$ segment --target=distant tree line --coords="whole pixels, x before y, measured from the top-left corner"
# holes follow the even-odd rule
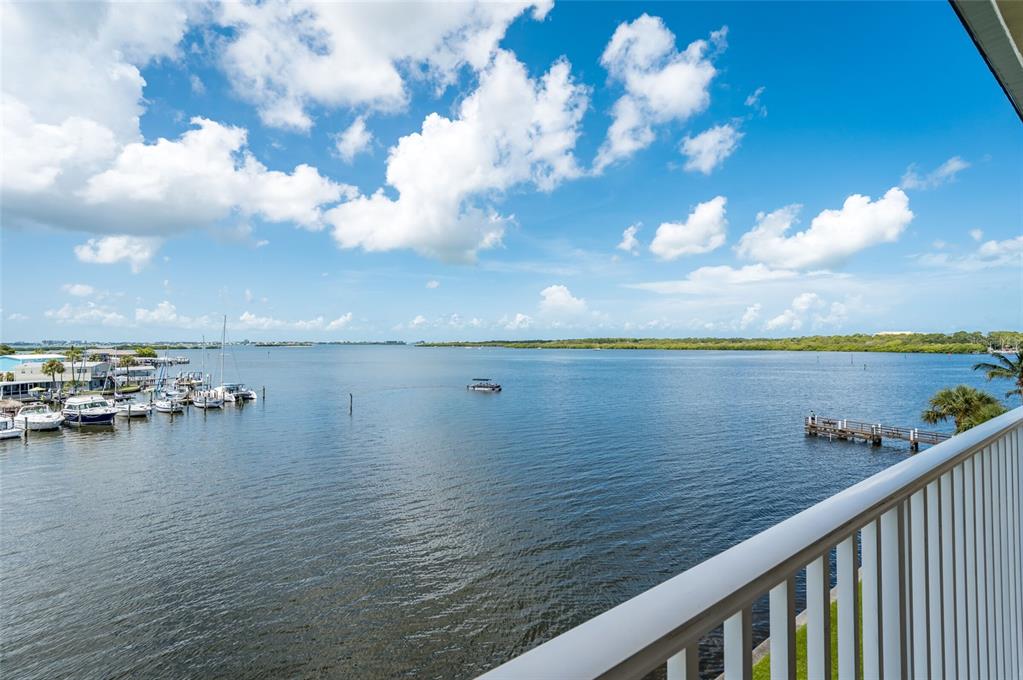
[[[868,334],[836,335],[826,336],[822,335],[775,339],[767,338],[628,338],[621,337],[550,340],[529,340],[435,343],[421,343],[426,347],[449,346],[495,346],[517,348],[562,349],[649,349],[672,350],[741,350],[932,353],[983,353],[991,349],[1017,349],[1023,342],[1023,333],[1008,331],[997,331],[989,333],[960,331],[952,334],[928,333],[872,335]]]

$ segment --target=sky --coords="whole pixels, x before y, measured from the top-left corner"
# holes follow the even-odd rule
[[[1019,330],[1023,318],[1023,127],[948,3],[746,3],[324,4],[268,1],[260,4],[172,3],[2,3],[2,175],[0,179],[0,340],[181,340],[218,335],[225,314],[230,339],[373,340],[458,340],[587,337],[785,336],[888,331]]]

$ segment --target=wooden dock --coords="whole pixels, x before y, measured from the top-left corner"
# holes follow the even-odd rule
[[[921,443],[931,445],[937,444],[950,438],[949,434],[920,430],[916,428],[906,428],[846,419],[839,419],[814,415],[809,415],[804,420],[805,434],[837,439],[868,442],[875,446],[880,446],[885,438],[905,441],[909,442],[911,450],[918,451]]]

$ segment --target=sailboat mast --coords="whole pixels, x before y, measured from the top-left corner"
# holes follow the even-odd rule
[[[222,340],[220,361],[221,383],[223,385],[225,381],[224,362],[226,339],[226,314],[224,314],[223,321]]]
[[[202,338],[202,344],[201,357],[202,361],[201,372],[201,380],[205,383],[206,373],[205,375],[206,353],[205,337],[203,333]]]

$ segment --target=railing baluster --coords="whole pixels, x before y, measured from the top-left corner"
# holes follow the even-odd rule
[[[769,600],[770,618],[770,672],[771,680],[796,680],[795,624],[795,579],[789,578],[770,590]]]
[[[927,510],[924,491],[918,491],[910,496],[910,547],[912,556],[910,570],[911,589],[908,594],[911,598],[912,644],[913,652],[912,656],[914,677],[923,678],[933,677],[930,671],[928,616],[927,565],[926,518]]]
[[[986,448],[975,456],[977,519],[976,552],[977,560],[977,589],[978,673],[977,678],[989,678],[988,662],[990,655],[988,643],[988,608],[987,603],[988,581],[987,557],[989,553],[986,547],[987,525],[989,513],[986,503],[987,495],[985,490]]]
[[[1014,666],[1013,673],[1018,677],[1023,671],[1023,643],[1020,638],[1020,633],[1023,628],[1023,614],[1020,604],[1022,584],[1021,579],[1021,570],[1020,516],[1021,511],[1018,484],[1019,466],[1018,429],[1007,436],[1009,452],[1008,496],[1011,500],[1010,551],[1011,566],[1014,580],[1013,595],[1011,604],[1013,612],[1012,637],[1014,656]]]
[[[826,553],[807,564],[806,570],[806,600],[807,622],[806,626],[807,652],[807,677],[827,679],[831,677],[830,642],[830,597],[828,559],[830,555]]]
[[[1023,512],[1023,480],[1020,473],[1023,468],[1021,464],[1020,438],[1020,430],[1016,429],[1008,435],[1010,456],[1012,467],[1009,477],[1010,487],[1010,495],[1013,500],[1013,550],[1012,561],[1016,574],[1016,593],[1015,602],[1016,620],[1013,626],[1013,642],[1016,648],[1016,678],[1023,674],[1023,533],[1023,521],[1020,517]]]
[[[979,678],[979,663],[980,641],[979,628],[980,612],[978,583],[980,572],[977,553],[977,537],[980,518],[979,505],[977,498],[979,461],[980,456],[976,455],[964,461],[964,504],[965,550],[966,600],[969,672],[962,677]]]
[[[838,680],[859,680],[859,628],[856,615],[859,586],[856,544],[855,533],[838,544],[836,552],[838,601],[837,615],[838,619]]]
[[[997,441],[993,447],[992,488],[994,513],[994,542],[995,604],[995,627],[996,633],[995,644],[996,654],[995,659],[998,678],[1008,678],[1006,670],[1007,631],[1005,615],[1005,603],[1007,598],[1004,544],[1003,540],[1005,516],[1002,488],[1004,476],[1003,471],[1003,452],[1002,441]]]
[[[949,609],[949,631],[945,631],[943,620],[942,595],[942,532],[943,508],[938,480],[934,480],[926,486],[927,520],[927,554],[928,622],[931,673],[935,679],[944,675],[944,636],[954,638],[954,617]],[[951,557],[951,546],[947,547]]]
[[[901,504],[884,513],[880,519],[881,547],[881,613],[884,623],[882,633],[882,667],[885,680],[900,680],[907,677],[907,649],[905,637],[905,605],[904,572],[905,566],[903,512]]]
[[[873,520],[861,529],[862,573],[862,630],[863,674],[865,679],[881,678],[882,659],[881,657],[883,625],[881,617],[880,540],[878,520]]]
[[[966,610],[967,582],[965,562],[966,542],[965,522],[967,517],[964,498],[964,465],[960,465],[941,477],[942,567],[942,596],[944,635],[945,677],[951,680],[968,676],[967,614]]]
[[[746,607],[724,621],[724,680],[751,680],[752,674],[751,654],[752,650],[751,607]]]
[[[984,541],[986,592],[985,600],[986,608],[986,638],[987,642],[986,655],[987,672],[982,668],[982,676],[1000,678],[997,674],[997,665],[995,661],[997,653],[997,630],[995,624],[995,564],[996,558],[994,554],[994,510],[992,484],[993,452],[989,446],[984,453],[984,487],[985,527]]]
[[[670,657],[667,662],[667,680],[700,680],[699,669],[699,644],[695,643]]]

